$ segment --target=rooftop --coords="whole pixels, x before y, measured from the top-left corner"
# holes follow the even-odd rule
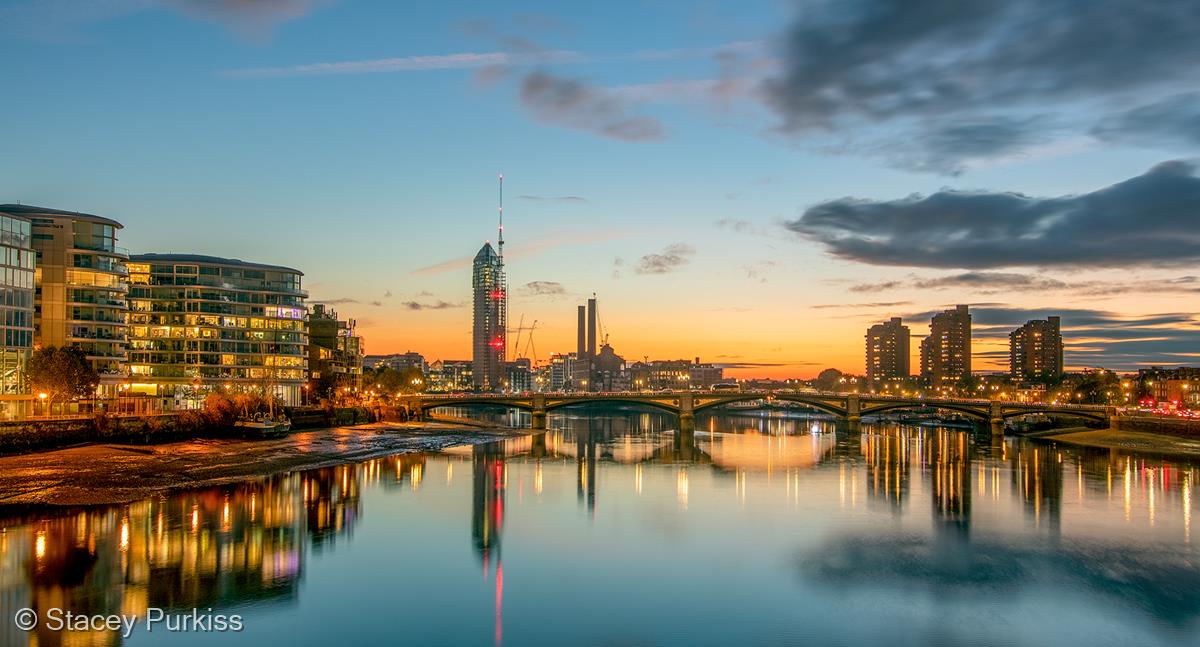
[[[303,272],[290,267],[250,262],[242,260],[195,254],[157,253],[131,254],[129,262],[140,263],[189,263],[274,271],[288,272],[303,276]]]
[[[114,220],[97,215],[29,205],[17,204],[0,204],[0,212],[24,217],[43,216],[53,216],[68,217],[111,225],[116,228],[123,228],[122,224]]]

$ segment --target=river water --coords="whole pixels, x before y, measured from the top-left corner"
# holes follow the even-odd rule
[[[0,645],[724,645],[739,644],[890,645],[1200,645],[1200,553],[1192,526],[1200,467],[1186,462],[1002,440],[958,429],[866,424],[861,434],[838,431],[830,421],[783,411],[730,413],[698,418],[694,443],[676,437],[670,416],[611,407],[552,416],[546,435],[457,448],[438,454],[410,454],[181,493],[122,506],[37,512],[0,521]],[[125,615],[137,623],[127,636],[108,628],[58,632],[47,625],[56,608],[83,615]],[[243,630],[213,634],[211,626],[158,619],[193,614],[239,618]],[[28,607],[40,616],[38,627],[27,633],[13,625],[14,614]]]

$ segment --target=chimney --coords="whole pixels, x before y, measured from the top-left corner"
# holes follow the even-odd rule
[[[578,308],[577,348],[577,357],[582,359],[586,351],[586,342],[585,306],[581,305]]]
[[[587,303],[588,313],[588,322],[587,351],[590,357],[595,357],[597,349],[597,343],[596,339],[597,333],[597,317],[596,312],[597,302],[596,298],[590,298]]]

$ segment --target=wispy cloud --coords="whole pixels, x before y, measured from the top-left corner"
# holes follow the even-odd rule
[[[639,274],[666,274],[671,273],[690,262],[690,258],[696,251],[688,244],[679,243],[667,246],[661,253],[653,253],[642,256],[635,267],[635,272]]]
[[[516,199],[533,202],[549,202],[572,203],[586,203],[589,201],[585,197],[571,195],[561,196],[518,195]]]
[[[578,62],[582,58],[578,53],[567,51],[550,51],[526,54],[497,51],[493,52],[470,52],[333,62],[322,62],[276,67],[247,68],[226,70],[220,74],[233,78],[275,78],[309,76],[334,75],[372,74],[439,70],[455,70],[517,66],[529,66],[548,63]]]
[[[524,295],[556,298],[560,298],[566,296],[567,292],[565,288],[561,283],[552,281],[532,281],[524,285],[521,291]]]
[[[629,235],[629,232],[614,229],[602,231],[573,233],[552,236],[523,243],[517,243],[506,246],[506,259],[529,259],[547,251],[573,245],[589,244],[623,238]],[[433,275],[470,268],[474,255],[459,257],[413,270],[410,274],[417,275]]]
[[[581,130],[606,137],[627,141],[647,141],[661,139],[664,135],[664,127],[656,118],[631,113],[629,103],[616,94],[604,88],[587,84],[580,80],[561,77],[544,71],[538,71],[528,74],[521,83],[520,96],[522,104],[537,119],[545,123]]]
[[[434,302],[424,303],[416,301],[407,301],[402,304],[406,309],[415,311],[430,310],[438,310],[451,309],[463,307],[462,303],[452,303],[439,300]]]

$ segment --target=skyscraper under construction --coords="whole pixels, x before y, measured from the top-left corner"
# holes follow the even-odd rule
[[[473,298],[473,385],[476,391],[494,392],[504,389],[505,365],[506,360],[507,288],[503,260],[503,176],[500,176],[500,221],[497,248],[486,242],[474,258],[472,276]]]

